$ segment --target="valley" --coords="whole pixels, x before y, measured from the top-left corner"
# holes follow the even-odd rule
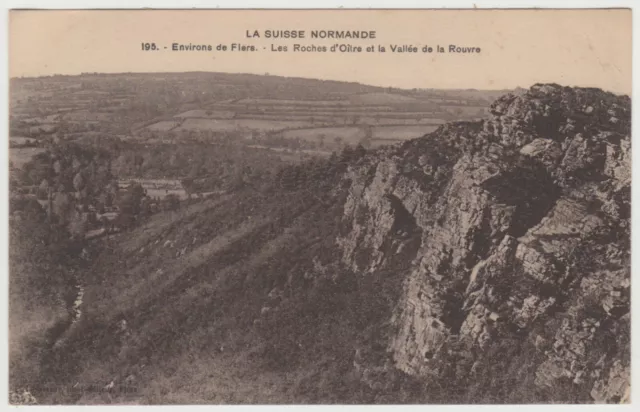
[[[10,177],[10,391],[43,404],[218,404],[615,403],[628,401],[630,372],[630,98],[595,89],[543,84],[511,91],[393,89],[330,81],[223,73],[124,74],[12,79]]]

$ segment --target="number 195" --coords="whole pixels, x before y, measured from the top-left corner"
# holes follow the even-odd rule
[[[141,47],[143,51],[156,50],[157,50],[157,47],[155,43],[141,43]]]

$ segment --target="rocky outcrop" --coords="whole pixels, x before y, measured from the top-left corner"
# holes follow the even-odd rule
[[[388,344],[395,366],[408,374],[427,379],[438,373],[435,363],[455,344],[466,360],[461,371],[467,374],[495,342],[506,337],[534,342],[541,360],[536,366],[535,384],[543,389],[564,380],[589,387],[592,399],[599,402],[621,401],[626,396],[629,377],[630,183],[630,99],[594,89],[565,88],[554,84],[533,86],[526,94],[499,98],[491,107],[491,117],[483,122],[448,124],[421,139],[413,140],[398,148],[381,149],[350,168],[345,178],[350,184],[343,220],[348,229],[338,241],[344,263],[363,276],[373,271],[392,268],[393,257],[400,254],[409,262],[403,293],[392,321],[396,331]]]
[[[596,402],[600,402],[617,401],[621,403],[628,403],[630,400],[630,366],[623,367],[621,362],[616,360],[610,369],[607,377],[597,381],[592,390],[591,395]]]

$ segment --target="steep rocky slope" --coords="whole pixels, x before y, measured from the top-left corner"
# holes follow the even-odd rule
[[[94,242],[87,250],[91,263],[81,278],[85,288],[81,319],[52,342],[38,349],[38,367],[19,369],[11,383],[18,389],[29,386],[40,403],[436,403],[619,402],[629,400],[630,350],[630,99],[594,89],[568,88],[539,84],[519,96],[505,95],[492,105],[490,118],[481,122],[449,124],[422,138],[375,151],[349,150],[328,160],[283,168],[271,187],[250,188],[153,216],[140,227]],[[131,394],[113,390],[124,386],[136,389]],[[98,384],[99,391],[76,390]]]
[[[343,262],[364,275],[386,268],[389,258],[420,239],[412,254],[411,267],[393,321],[396,330],[389,343],[395,366],[409,374],[430,380],[448,376],[454,380],[487,379],[492,347],[529,348],[530,375],[536,373],[532,388],[553,388],[568,384],[579,392],[576,399],[584,399],[587,392],[594,401],[617,401],[628,399],[629,376],[630,214],[630,99],[591,89],[574,89],[551,85],[535,85],[522,96],[505,95],[491,106],[491,117],[481,123],[447,125],[430,135],[367,159],[364,164],[348,169],[351,182],[344,215],[352,229],[340,239]]]

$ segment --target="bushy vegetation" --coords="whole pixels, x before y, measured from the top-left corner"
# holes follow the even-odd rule
[[[9,240],[10,244],[9,269],[9,309],[11,313],[10,328],[11,353],[10,358],[10,386],[14,389],[24,389],[37,382],[42,371],[40,363],[56,340],[69,324],[71,317],[68,309],[75,298],[76,272],[87,269],[84,261],[81,257],[84,246],[82,241],[72,238],[63,226],[50,223],[40,205],[33,200],[24,202],[20,207],[20,213],[12,214],[9,221]]]

